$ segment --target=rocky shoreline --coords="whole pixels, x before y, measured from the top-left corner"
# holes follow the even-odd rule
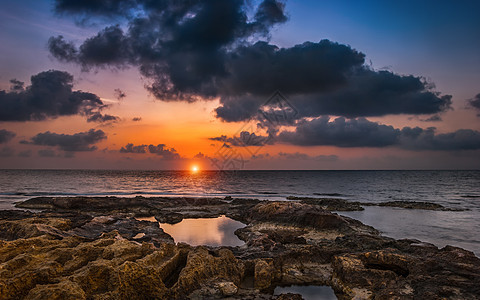
[[[332,210],[359,210],[363,204],[339,199],[322,200],[310,198],[279,202],[246,199],[143,197],[128,198],[112,197],[38,197],[17,204],[16,207],[30,210],[0,211],[0,299],[215,299],[227,297],[231,299],[298,299],[299,295],[287,294],[272,296],[275,286],[298,285],[324,285],[332,287],[338,299],[480,299],[480,259],[469,251],[451,246],[440,249],[433,245],[416,240],[397,240],[383,236],[375,229],[353,219],[335,214]],[[224,215],[247,225],[234,233],[246,244],[238,247],[213,247],[178,244],[154,222],[141,221],[136,218],[153,216],[162,223],[176,223],[186,218],[212,218]],[[447,209],[426,204],[405,208]],[[402,203],[392,203],[387,205],[401,207]]]

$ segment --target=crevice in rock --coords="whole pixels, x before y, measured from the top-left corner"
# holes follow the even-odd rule
[[[177,258],[174,262],[174,266],[172,266],[171,271],[167,274],[163,280],[164,283],[167,288],[169,288],[173,287],[178,280],[181,272],[185,267],[187,263],[187,260],[188,252],[185,251],[180,253]]]
[[[255,268],[255,265],[253,261],[245,261],[245,269],[243,277],[240,284],[240,287],[244,289],[254,289]]]
[[[400,276],[407,277],[409,274],[409,270],[396,265],[382,264],[377,264],[369,263],[371,264],[366,264],[365,267],[369,269],[386,270],[392,271],[398,275]]]

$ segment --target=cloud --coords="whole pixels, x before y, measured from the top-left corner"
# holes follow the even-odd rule
[[[105,122],[116,122],[120,120],[120,118],[116,116],[106,114],[102,114],[99,112],[95,112],[88,116],[87,121],[88,122],[107,123]]]
[[[181,157],[174,148],[169,148],[164,144],[152,145],[154,144],[146,145],[139,145],[135,146],[133,143],[129,143],[118,151],[121,153],[126,153],[143,154],[147,153],[147,148],[149,153],[155,154],[166,160],[171,160],[178,159]]]
[[[5,129],[1,129],[0,132],[0,144],[9,142],[12,139],[17,135],[13,132],[9,131]]]
[[[135,117],[131,119],[133,120],[131,121],[138,122],[142,120],[142,118],[140,117]]]
[[[451,96],[440,94],[421,77],[397,74],[387,71],[376,71],[365,65],[365,55],[349,46],[326,40],[307,42],[287,48],[281,48],[262,40],[268,37],[272,26],[287,21],[284,2],[265,0],[253,7],[245,1],[237,0],[190,1],[183,0],[154,2],[146,0],[126,0],[113,3],[104,2],[100,3],[59,0],[55,3],[57,12],[71,14],[87,18],[108,17],[118,23],[119,18],[127,22],[126,26],[108,26],[94,36],[86,40],[78,47],[60,37],[52,37],[49,42],[50,53],[61,60],[76,62],[85,68],[104,67],[122,68],[128,66],[136,66],[148,81],[147,88],[156,98],[166,101],[178,100],[191,102],[200,99],[220,98],[220,105],[215,111],[218,118],[230,122],[237,122],[256,117],[258,109],[274,91],[280,90],[290,98],[293,105],[299,109],[298,119],[326,115],[344,116],[349,118],[387,115],[392,114],[435,114],[451,108]]]
[[[443,150],[447,151],[464,150],[480,150],[480,132],[468,129],[461,129],[454,132],[437,134],[433,127],[427,129],[406,127],[400,129],[370,121],[364,118],[352,119],[347,119],[340,117],[330,121],[328,117],[321,117],[310,121],[301,121],[297,126],[294,131],[281,131],[277,137],[278,141],[290,144],[305,146],[310,146],[327,145],[341,147],[383,147],[392,146],[412,150]]]
[[[178,154],[174,148],[167,148],[165,144],[158,144],[157,146],[151,145],[148,146],[149,152],[160,156],[164,159],[169,160],[179,159],[180,155]]]
[[[284,131],[279,134],[278,139],[284,142],[302,146],[323,145],[329,145],[341,147],[383,147],[392,145],[396,143],[400,131],[391,126],[383,125],[369,121],[363,118],[349,120],[341,117],[329,122],[329,117],[322,117],[309,121],[303,121],[297,125],[295,131]]]
[[[421,120],[421,121],[428,122],[438,122],[442,121],[442,118],[438,115],[434,115],[426,119]]]
[[[87,132],[82,132],[73,134],[73,135],[53,133],[49,131],[42,133],[37,134],[36,136],[32,137],[30,141],[23,141],[20,143],[26,144],[30,144],[44,146],[51,146],[57,147],[61,150],[68,152],[95,151],[97,147],[93,145],[107,138],[106,134],[101,130],[97,130],[91,129]]]
[[[122,17],[128,20],[125,33],[120,26],[107,26],[96,35],[87,39],[78,47],[59,36],[50,38],[48,45],[51,54],[59,60],[78,63],[86,69],[93,67],[107,67],[122,68],[128,65],[138,66],[142,75],[151,80],[148,90],[159,99],[194,101],[198,96],[213,97],[217,94],[216,81],[228,75],[225,64],[228,50],[257,37],[268,37],[270,28],[287,20],[282,2],[273,0],[264,0],[254,9],[253,16],[249,18],[251,4],[241,0],[223,0],[203,1],[175,0],[156,2],[155,1],[121,1],[114,5],[103,4],[99,5],[88,2],[82,3],[75,1],[56,1],[56,12],[71,14],[83,17]]]
[[[470,107],[476,110],[477,110],[478,114],[476,115],[480,117],[480,94],[477,94],[474,98],[467,100]]]
[[[251,75],[245,74],[242,78],[251,78],[251,82],[247,79],[243,85],[244,90],[254,90],[260,88],[252,88],[255,84],[267,90],[276,87],[288,96],[290,102],[298,111],[297,118],[327,115],[343,116],[351,118],[357,117],[380,116],[395,114],[432,114],[447,111],[451,106],[451,95],[442,96],[420,77],[398,75],[388,71],[375,71],[363,66],[352,65],[350,71],[346,73],[338,72],[336,76],[334,72],[325,70],[325,77],[337,78],[337,82],[328,81],[322,85],[320,74],[325,67],[320,67],[310,71],[301,69],[302,64],[299,58],[298,72],[285,70],[277,73],[273,71],[267,72],[277,74],[263,79],[255,75],[255,64],[242,63],[247,70],[251,65]],[[217,117],[230,122],[245,120],[257,116],[258,109],[267,101],[268,95],[258,90],[253,94],[224,97],[220,98],[221,106],[216,109]],[[283,77],[285,82],[275,81],[275,76]],[[301,80],[303,84],[295,85],[296,80]],[[245,84],[251,83],[252,89]],[[271,66],[277,66],[275,61]],[[309,64],[304,62],[305,67]],[[313,78],[318,77],[316,82]]]
[[[201,152],[198,153],[192,158],[197,159],[204,159],[208,157],[206,156]]]
[[[14,87],[8,92],[0,89],[0,121],[37,121],[60,116],[83,115],[93,119],[102,110],[107,107],[100,99],[97,95],[86,92],[72,90],[73,86],[73,77],[70,73],[54,70],[50,70],[36,74],[31,77],[31,85],[25,88],[17,81],[13,81]]]
[[[263,146],[267,144],[272,144],[272,140],[271,137],[267,136],[256,135],[255,133],[251,133],[247,131],[241,131],[238,137],[227,137],[226,135],[222,135],[218,137],[209,138],[209,140],[222,142],[238,147],[259,146]]]
[[[133,153],[142,154],[146,153],[146,151],[147,145],[143,145],[135,146],[131,143],[130,143],[120,149],[120,153]]]
[[[120,89],[118,88],[114,90],[114,94],[117,99],[117,100],[121,100],[126,97],[126,93]]]
[[[461,129],[451,133],[435,134],[435,128],[422,129],[417,127],[415,128],[406,127],[401,130],[400,143],[401,147],[413,150],[443,150],[447,151],[464,150],[476,150],[480,149],[480,132],[475,130],[467,129]]]

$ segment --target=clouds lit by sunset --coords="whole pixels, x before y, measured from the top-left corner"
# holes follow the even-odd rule
[[[480,5],[472,0],[461,5],[448,1],[426,1],[412,9],[407,3],[331,1],[224,1],[157,1],[135,0],[105,1],[45,0],[41,1],[4,1],[0,15],[0,163],[3,168],[183,169],[318,169],[480,169],[480,21],[476,15]]]

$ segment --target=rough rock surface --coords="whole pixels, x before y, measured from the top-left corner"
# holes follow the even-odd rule
[[[241,199],[194,198],[152,198],[82,197],[62,198],[39,197],[20,203],[18,207],[45,210],[37,213],[25,211],[0,211],[0,299],[221,299],[299,299],[300,295],[288,294],[273,296],[274,286],[297,285],[327,285],[333,288],[339,299],[366,299],[370,298],[391,299],[480,299],[480,259],[470,252],[456,247],[449,246],[439,249],[433,245],[415,240],[396,240],[380,235],[378,231],[355,220],[326,211],[332,204],[311,203],[307,201],[273,202]],[[246,243],[238,247],[194,247],[184,244],[178,244],[154,222],[138,221],[137,217],[153,217],[163,222],[175,223],[185,218],[215,217],[225,215],[244,223],[246,227],[237,230],[236,235]]]

